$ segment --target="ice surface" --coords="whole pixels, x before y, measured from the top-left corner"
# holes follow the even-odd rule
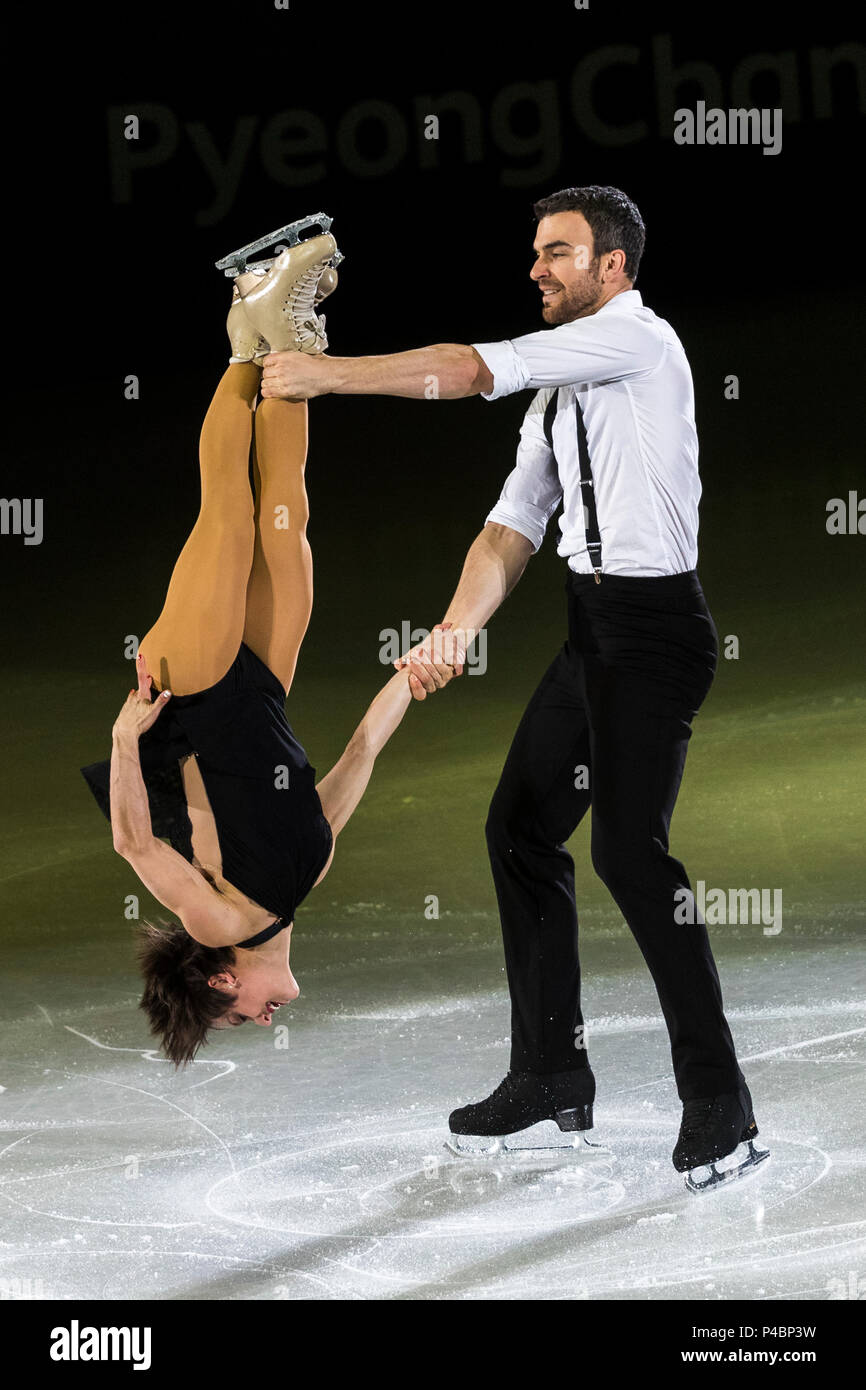
[[[850,1297],[866,1276],[866,1159],[863,1084],[866,1021],[850,948],[829,941],[773,959],[738,955],[722,965],[730,1018],[771,1160],[747,1180],[703,1197],[690,1196],[669,1161],[680,1118],[664,1032],[647,975],[610,950],[588,984],[591,1056],[599,1087],[593,1136],[608,1149],[461,1159],[444,1150],[448,1111],[491,1090],[507,1069],[507,1001],[503,990],[473,991],[474,965],[461,968],[463,989],[425,995],[417,977],[386,971],[368,942],[364,970],[310,981],[283,1034],[248,1027],[216,1042],[183,1074],[147,1050],[127,975],[88,1003],[75,984],[48,983],[3,1031],[0,1106],[0,1286],[7,1297],[209,1299],[781,1299]]]

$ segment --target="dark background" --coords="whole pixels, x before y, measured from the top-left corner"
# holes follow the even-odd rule
[[[649,232],[637,289],[679,331],[693,367],[704,489],[699,570],[721,634],[739,636],[741,659],[722,663],[708,710],[731,718],[787,700],[808,706],[809,722],[784,749],[791,767],[810,765],[798,800],[783,809],[807,826],[809,802],[837,775],[826,756],[851,769],[846,730],[833,731],[834,701],[862,703],[863,537],[826,534],[827,501],[861,485],[863,266],[859,161],[866,94],[850,60],[837,64],[824,91],[813,74],[825,49],[863,54],[853,10],[732,4],[698,14],[685,7],[593,3],[587,13],[562,0],[539,8],[472,5],[330,7],[293,0],[290,6],[179,6],[45,19],[52,43],[17,53],[33,95],[10,112],[6,178],[17,210],[6,267],[11,358],[4,494],[45,498],[44,543],[2,537],[10,761],[16,797],[59,799],[55,833],[74,811],[94,849],[104,832],[77,782],[77,766],[96,757],[129,683],[122,642],[150,626],[198,505],[197,434],[212,388],[227,359],[228,283],[212,263],[237,246],[308,212],[327,211],[345,258],[338,292],[326,307],[333,355],[381,353],[438,341],[486,341],[540,328],[538,298],[530,283],[533,199],[568,184],[615,183],[638,202]],[[309,472],[317,600],[289,713],[318,767],[335,758],[381,680],[379,631],[434,623],[445,609],[465,554],[512,465],[518,427],[530,395],[492,403],[332,397],[312,402]],[[491,631],[489,680],[459,682],[402,749],[422,757],[425,738],[451,762],[444,789],[482,735],[490,742],[471,813],[476,830],[519,711],[563,637],[563,563],[555,554],[553,521],[544,546]],[[677,147],[659,112],[703,97],[694,65],[710,65],[727,109],[735,71],[760,54],[782,55],[789,68],[782,153],[765,156],[759,147]],[[177,136],[173,154],[124,178],[117,169],[118,114],[158,105]],[[570,86],[578,66],[609,46],[629,46],[638,62],[606,68],[593,87],[593,114],[611,128],[644,121],[643,138],[611,144],[574,112]],[[262,159],[260,138],[267,121],[298,110],[324,149],[284,160],[279,180]],[[218,202],[202,158],[224,159],[242,120],[253,133],[232,197]],[[437,147],[421,139],[419,114],[456,91],[478,114],[475,145],[456,116],[443,115]],[[64,723],[71,777],[41,780],[49,733]],[[391,123],[350,124],[359,102],[387,102]],[[757,75],[748,105],[780,105],[778,82]],[[672,90],[654,54],[666,50],[683,80]],[[139,376],[140,400],[123,399],[127,374]],[[739,400],[724,400],[727,375],[739,377]],[[143,123],[140,149],[152,149],[156,127]],[[521,103],[510,88],[535,83]],[[540,130],[539,91],[549,112]]]
[[[561,0],[540,10],[491,6],[326,7],[293,1],[287,12],[266,5],[153,8],[54,28],[56,49],[70,52],[35,106],[19,111],[10,153],[32,256],[6,279],[16,307],[9,345],[17,357],[4,492],[45,498],[45,541],[38,548],[4,537],[3,552],[19,580],[9,637],[36,660],[76,629],[72,660],[88,662],[119,632],[148,626],[169,566],[196,511],[196,431],[228,349],[223,327],[229,287],[212,262],[237,245],[310,211],[327,210],[346,258],[339,293],[328,307],[332,354],[382,353],[431,342],[500,339],[541,326],[537,297],[529,282],[532,199],[569,183],[615,183],[642,209],[649,236],[637,288],[680,333],[694,370],[704,486],[701,571],[710,593],[760,586],[766,599],[793,608],[844,599],[859,541],[825,535],[826,500],[856,486],[861,475],[859,327],[863,309],[857,156],[865,95],[848,63],[830,76],[830,112],[810,76],[814,53],[854,41],[856,22],[825,4],[805,11],[737,3],[699,18],[678,7],[593,4],[586,13]],[[335,398],[312,405],[309,477],[320,597],[307,654],[315,659],[333,636],[370,643],[357,625],[434,621],[450,594],[459,561],[511,465],[526,393],[499,403],[426,404],[385,399]],[[777,157],[751,147],[682,147],[661,133],[652,43],[670,44],[674,66],[712,63],[728,106],[732,72],[749,55],[788,53],[798,78]],[[608,45],[635,45],[640,62],[603,71],[593,88],[595,113],[612,126],[644,120],[647,137],[618,147],[588,137],[573,118],[569,85],[577,63]],[[175,154],[122,180],[110,147],[117,114],[159,104],[177,125]],[[269,117],[297,108],[321,122],[326,151],[287,160],[284,185],[263,165],[258,138]],[[419,135],[415,98],[467,92],[480,113],[480,149],[467,150],[461,121],[444,114],[435,152]],[[256,122],[234,195],[219,202],[192,142],[222,158],[240,117]],[[402,159],[378,120],[338,135],[347,111],[367,99],[390,103],[409,143]],[[502,95],[519,82],[547,85],[559,121],[539,134],[538,106]],[[773,78],[757,77],[752,105],[780,104]],[[685,79],[674,103],[693,105],[703,90]],[[141,401],[122,398],[128,373],[140,377]],[[739,376],[740,400],[722,397],[728,373]],[[115,605],[123,593],[131,616],[124,625]],[[156,130],[145,122],[139,144],[149,148]]]

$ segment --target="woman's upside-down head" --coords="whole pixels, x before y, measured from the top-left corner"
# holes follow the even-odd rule
[[[236,946],[208,947],[197,941],[179,924],[164,921],[157,925],[143,920],[137,954],[146,985],[140,1006],[149,1019],[151,1033],[160,1038],[166,1056],[178,1067],[192,1061],[211,1029],[222,1029],[250,1022],[269,1027],[274,1010],[298,997],[300,992],[288,961],[291,923],[280,934],[280,938],[251,949]]]
[[[237,1001],[237,994],[212,987],[210,980],[235,965],[234,947],[207,947],[194,940],[181,925],[169,923],[158,925],[143,921],[137,954],[146,985],[140,1004],[149,1021],[151,1033],[160,1038],[166,1056],[178,1067],[191,1061],[213,1027],[226,1015],[231,1013]]]

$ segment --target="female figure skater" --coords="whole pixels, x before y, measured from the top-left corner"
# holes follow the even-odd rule
[[[284,705],[312,608],[312,559],[306,532],[308,505],[304,481],[308,426],[306,401],[257,400],[264,358],[271,349],[319,352],[328,344],[313,306],[336,286],[335,243],[331,235],[309,238],[281,254],[263,275],[261,266],[237,277],[228,325],[233,354],[207,412],[200,438],[201,511],[175,565],[161,615],[139,644],[137,682],[114,723],[111,760],[81,769],[112,826],[114,846],[153,895],[179,919],[179,926],[144,926],[139,955],[146,985],[141,1004],[168,1057],[178,1066],[191,1061],[211,1028],[270,1023],[273,1011],[300,993],[288,960],[295,909],[331,867],[335,842],[365,790],[377,755],[395,731],[411,701],[447,683],[456,667],[439,661],[397,672],[376,696],[337,764],[319,783],[287,720]],[[248,484],[251,445],[256,498]],[[447,652],[456,664],[463,651]]]

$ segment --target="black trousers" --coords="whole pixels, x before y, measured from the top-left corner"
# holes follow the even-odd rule
[[[678,1094],[683,1101],[736,1090],[742,1081],[706,929],[695,907],[693,924],[675,920],[677,890],[691,890],[684,866],[668,852],[669,825],[681,780],[693,718],[711,686],[718,660],[718,636],[695,572],[655,578],[568,575],[568,639],[545,673],[521,720],[491,804],[486,833],[501,918],[512,1010],[512,1069],[542,1073],[561,1072],[589,1065],[580,1000],[580,973],[573,859],[563,846],[592,807],[591,862],[621,910],[653,977],[668,1030]]]

